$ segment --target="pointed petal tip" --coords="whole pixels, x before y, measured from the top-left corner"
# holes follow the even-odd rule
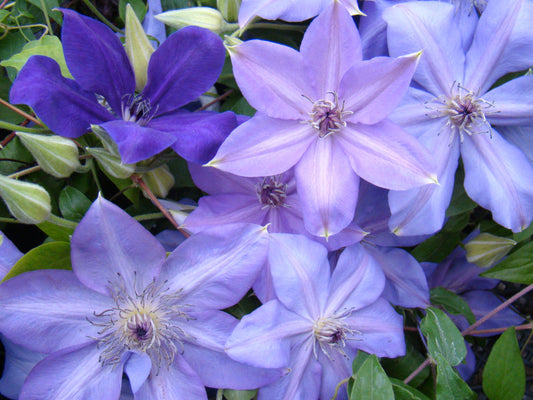
[[[269,234],[268,229],[271,224],[272,223],[269,223],[261,227],[261,231],[267,233],[268,235],[268,232]]]
[[[438,178],[436,174],[431,174],[430,176],[429,174],[429,178],[430,182],[429,183],[435,184],[440,186],[440,181],[439,183]]]
[[[219,164],[221,160],[222,159],[213,159],[207,163],[202,165],[204,167],[213,167],[217,168],[217,164]]]

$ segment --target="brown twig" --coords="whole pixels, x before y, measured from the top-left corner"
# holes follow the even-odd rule
[[[16,135],[15,132],[11,132],[1,143],[0,141],[0,150],[1,150],[12,140],[13,140]]]
[[[42,127],[44,127],[44,125],[37,119],[31,115],[16,107],[1,98],[0,99],[0,104],[4,105],[5,106],[15,112],[29,120]]]
[[[176,229],[186,237],[188,237],[191,235],[189,233],[179,228],[177,223],[172,216],[165,207],[161,204],[157,198],[153,193],[148,187],[140,175],[134,174],[131,177],[132,181],[140,187],[148,196],[152,202],[162,213],[171,223]]]
[[[200,111],[202,111],[206,109],[212,105],[224,99],[230,95],[234,92],[234,89],[230,89],[222,95],[216,98],[210,102],[201,107],[196,110],[195,111],[195,112]]]
[[[470,335],[479,334],[496,333],[500,333],[505,331],[511,327],[504,327],[502,328],[496,328],[488,329],[476,330],[472,331],[469,333]],[[529,323],[523,325],[515,326],[515,330],[522,330],[533,329],[533,323]]]
[[[419,367],[412,372],[404,381],[405,384],[407,384],[417,376],[424,368],[430,364],[431,360],[430,358],[427,358],[423,363],[419,365]]]
[[[10,0],[3,0],[1,4],[0,5],[0,9],[4,8],[4,7],[8,2]]]

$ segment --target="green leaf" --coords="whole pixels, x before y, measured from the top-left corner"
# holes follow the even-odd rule
[[[412,336],[406,335],[406,353],[404,356],[395,358],[394,359],[384,358],[380,361],[388,375],[402,380],[406,378],[414,371],[425,361],[426,357],[416,348],[414,344],[418,344],[419,340],[417,336],[416,343]],[[411,386],[416,387],[423,383],[430,374],[430,370],[429,366],[421,371],[410,383]]]
[[[497,279],[517,283],[522,283],[528,285],[533,283],[533,242],[531,242],[526,244],[511,254],[505,259],[492,268],[479,275],[484,277]]]
[[[505,331],[495,343],[489,356],[483,372],[483,389],[485,393],[490,400],[519,400],[523,398],[525,390],[526,381],[525,370],[517,340],[514,326]]]
[[[475,208],[477,204],[472,200],[468,196],[464,188],[464,171],[461,165],[457,170],[455,177],[453,193],[451,201],[446,212],[446,217],[451,217],[462,213],[471,211]]]
[[[59,64],[63,77],[72,78],[65,61],[62,45],[59,39],[55,36],[44,35],[40,39],[29,42],[22,48],[22,51],[3,61],[0,64],[5,67],[14,67],[18,72],[32,55],[41,55],[49,57],[55,60]]]
[[[401,380],[394,378],[389,378],[392,384],[394,395],[395,400],[430,400],[428,397],[418,390],[406,384]]]
[[[425,261],[439,263],[443,261],[457,246],[460,241],[460,234],[457,232],[453,232],[441,231],[414,248],[415,249],[410,253],[420,262]]]
[[[476,398],[476,396],[469,387],[460,377],[457,373],[451,366],[445,358],[438,354],[435,359],[437,363],[436,400],[468,400]]]
[[[8,122],[15,124],[18,124],[24,121],[24,117],[17,113],[6,107],[2,106],[0,109],[0,120]],[[4,76],[0,76],[0,96],[4,101],[9,101],[9,94],[11,86],[11,82],[8,78]]]
[[[57,241],[69,242],[70,238],[74,231],[74,229],[67,227],[61,226],[53,223],[49,221],[44,221],[41,223],[36,225],[38,228],[51,238]]]
[[[236,390],[224,389],[223,392],[223,396],[228,400],[250,400],[254,398],[257,393],[257,390]]]
[[[145,16],[147,11],[147,7],[143,0],[120,0],[118,9],[120,18],[125,23],[126,8],[126,4],[130,4],[140,22],[143,20]]]
[[[469,305],[463,298],[456,294],[442,287],[437,287],[430,290],[430,300],[432,304],[437,305],[441,305],[450,313],[456,315],[463,315],[467,320],[471,324],[475,323],[475,317]]]
[[[71,270],[70,248],[70,244],[66,242],[50,242],[39,246],[33,249],[20,258],[6,275],[2,281],[3,282],[13,277],[25,272],[44,269],[58,269]]]
[[[435,308],[431,307],[426,309],[427,315],[421,320],[421,330],[426,337],[428,350],[431,357],[435,359],[439,356],[444,357],[453,367],[462,362],[466,355],[466,348],[463,337],[456,326],[444,312]]]
[[[354,376],[354,382],[350,394],[350,399],[353,400],[357,399],[374,400],[394,400],[394,395],[392,385],[380,364],[376,356],[373,354],[368,356]]]
[[[59,2],[58,0],[43,0],[45,4],[46,11],[50,18],[51,18],[57,22],[58,24],[62,24],[62,15],[60,11],[54,10],[52,9],[56,9],[60,7]],[[42,8],[41,0],[27,0],[27,1],[35,6],[44,12]]]
[[[357,354],[352,363],[352,369],[353,375],[357,374],[360,368],[368,358],[370,354],[363,351],[358,351]]]
[[[59,196],[59,207],[63,217],[69,220],[79,222],[83,217],[91,205],[91,201],[81,192],[75,188],[71,186],[66,186],[61,192]]]

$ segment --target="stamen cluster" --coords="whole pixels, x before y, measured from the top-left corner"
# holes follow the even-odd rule
[[[324,98],[314,102],[312,110],[309,114],[312,118],[309,122],[315,129],[319,131],[319,137],[323,138],[332,133],[340,130],[341,128],[346,127],[346,123],[343,118],[354,113],[351,111],[344,111],[344,103],[339,108],[339,102],[337,92],[328,92],[334,96],[333,102]]]
[[[314,322],[313,329],[313,349],[315,358],[318,358],[317,353],[317,346],[330,359],[334,359],[331,353],[332,349],[339,353],[344,357],[347,357],[344,351],[346,344],[346,340],[354,340],[347,337],[350,335],[362,333],[349,327],[343,320],[351,313],[348,312],[338,316],[334,315],[320,318]]]
[[[287,195],[287,184],[279,181],[279,177],[272,176],[264,178],[262,183],[257,186],[257,195],[260,203],[263,204],[263,208],[269,208],[282,206],[286,206],[285,202]]]
[[[142,98],[142,95],[138,94],[137,95],[131,94],[123,97],[122,106],[122,117],[124,121],[135,122],[144,127],[152,118],[156,110],[151,106],[149,99]]]

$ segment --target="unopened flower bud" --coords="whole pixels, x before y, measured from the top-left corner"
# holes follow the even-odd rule
[[[484,268],[488,268],[496,263],[508,253],[517,242],[508,238],[499,237],[488,233],[481,233],[473,239],[466,243],[465,247],[467,254],[467,260],[472,263]]]
[[[217,7],[223,16],[225,20],[231,22],[236,22],[238,19],[238,15],[240,6],[242,0],[217,0]]]
[[[135,164],[122,164],[120,156],[111,153],[102,148],[86,148],[86,151],[95,158],[100,166],[108,173],[112,176],[119,179],[124,179],[130,177],[134,173],[135,169]]]
[[[93,124],[91,127],[92,132],[100,139],[103,145],[108,152],[115,155],[119,155],[118,147],[117,145],[110,136],[105,129],[98,125]]]
[[[62,137],[54,135],[47,135],[33,134],[21,132],[17,132],[17,135],[24,145],[30,152],[44,171],[56,177],[61,178],[68,177],[81,166],[77,146],[72,140]]]
[[[175,182],[174,178],[169,169],[167,165],[163,165],[159,167],[142,174],[142,178],[148,187],[156,197],[165,198],[170,190],[173,186]]]
[[[49,194],[44,188],[37,184],[21,181],[0,175],[0,195],[6,204],[11,214],[21,222],[28,224],[37,224],[43,222],[49,215],[51,211],[51,203]]]
[[[193,7],[191,8],[179,9],[165,12],[156,16],[157,19],[170,26],[179,29],[188,26],[193,25],[208,29],[217,34],[233,31],[238,29],[238,24],[232,23],[227,23],[224,19],[220,11],[209,7]]]
[[[142,26],[130,4],[126,4],[125,27],[125,50],[134,72],[136,84],[136,90],[142,91],[147,82],[147,71],[150,58],[154,50]]]

